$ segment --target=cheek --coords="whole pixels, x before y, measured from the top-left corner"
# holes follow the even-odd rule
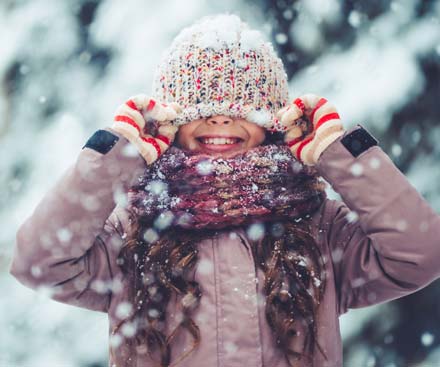
[[[197,146],[197,142],[192,136],[194,129],[189,125],[182,125],[184,126],[180,127],[176,135],[176,145],[180,147],[184,148],[188,150],[192,150],[196,148]]]
[[[257,146],[263,143],[266,137],[264,128],[258,127],[254,128],[250,129],[252,130],[248,130],[250,137],[249,141],[249,145],[253,147]]]

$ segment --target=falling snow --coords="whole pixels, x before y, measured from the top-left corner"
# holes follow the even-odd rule
[[[204,161],[199,162],[196,166],[197,171],[202,175],[208,175],[211,173],[212,173],[214,168],[212,163],[208,160],[204,160]]]
[[[350,172],[355,176],[360,176],[363,172],[363,168],[362,164],[359,163],[355,163],[350,166]]]
[[[264,225],[260,223],[254,223],[248,227],[247,232],[248,236],[251,240],[256,241],[264,237],[265,231]]]
[[[362,24],[363,17],[361,13],[355,10],[352,10],[349,15],[348,17],[348,21],[350,25],[357,28],[358,27]]]
[[[171,224],[174,218],[174,214],[170,211],[167,211],[160,213],[154,222],[154,227],[161,231],[169,227]]]
[[[354,222],[358,221],[359,217],[358,213],[356,211],[352,210],[350,210],[346,215],[347,221],[351,223]]]
[[[159,236],[159,235],[153,228],[149,228],[144,232],[143,239],[148,243],[152,243],[158,240]]]
[[[123,337],[119,334],[113,334],[115,335],[111,335],[110,338],[109,343],[111,347],[116,348],[121,345],[123,341]]]
[[[163,194],[163,193],[167,191],[167,184],[166,182],[157,180],[158,181],[152,181],[146,188],[146,189],[155,195],[159,196]]]
[[[435,339],[433,334],[429,332],[424,332],[421,336],[421,343],[426,347],[430,346],[434,342],[434,338]]]
[[[212,274],[214,270],[214,265],[212,261],[208,259],[200,259],[198,263],[198,266],[197,271],[202,274]]]
[[[62,242],[67,242],[71,239],[73,235],[71,231],[67,228],[61,228],[57,231],[57,235],[58,239]]]
[[[133,322],[127,322],[129,323],[124,323],[121,328],[121,333],[126,337],[131,337],[135,335],[136,333],[137,328]]]
[[[373,169],[378,169],[380,166],[380,160],[378,158],[374,157],[369,160],[369,166]]]
[[[279,33],[275,35],[275,41],[280,44],[286,44],[288,40],[288,38],[286,34],[284,33]]]
[[[123,301],[125,302],[120,302],[116,308],[116,313],[115,311],[116,316],[120,319],[124,319],[128,317],[132,311],[133,309],[133,307],[131,303],[127,302]]]

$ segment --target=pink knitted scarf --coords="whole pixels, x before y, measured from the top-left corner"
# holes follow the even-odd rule
[[[137,184],[131,188],[128,194],[129,200],[129,208],[139,215],[152,222],[159,231],[171,226],[179,226],[192,229],[199,228],[216,229],[258,222],[283,220],[287,218],[296,219],[308,216],[315,211],[326,197],[325,184],[320,180],[314,167],[303,165],[293,157],[287,146],[271,144],[256,147],[227,159],[186,151],[175,146],[170,147],[161,158],[149,166]]]

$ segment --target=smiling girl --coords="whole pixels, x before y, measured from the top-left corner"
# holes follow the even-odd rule
[[[110,366],[218,366],[233,367],[342,366],[342,346],[338,317],[349,309],[386,302],[414,292],[440,277],[439,258],[440,218],[378,145],[378,141],[361,125],[345,130],[334,106],[326,99],[309,93],[289,101],[286,74],[270,43],[232,14],[207,17],[184,29],[175,39],[156,72],[152,96],[137,94],[118,107],[112,126],[96,131],[84,146],[77,159],[19,228],[10,273],[30,288],[50,287],[53,300],[109,314]],[[342,201],[327,199],[323,178],[342,196]]]

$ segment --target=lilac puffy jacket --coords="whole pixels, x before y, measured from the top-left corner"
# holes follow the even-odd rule
[[[328,356],[328,361],[317,350],[313,366],[326,367],[342,366],[342,346],[338,317],[350,308],[357,308],[392,300],[412,293],[427,285],[440,276],[440,218],[377,144],[370,144],[374,139],[359,123],[328,146],[321,155],[316,166],[322,176],[344,200],[326,199],[312,218],[313,235],[324,257],[328,284],[318,315],[318,340]],[[116,204],[117,193],[126,191],[146,167],[141,155],[129,156],[123,152],[129,141],[109,127],[106,134],[82,149],[77,160],[45,195],[34,211],[18,229],[10,273],[24,285],[33,289],[43,285],[53,288],[53,300],[109,314],[110,331],[120,320],[122,307],[128,300],[129,284],[120,271],[116,262],[124,234],[130,231],[128,217],[124,207]],[[193,315],[201,333],[201,345],[178,366],[273,367],[288,367],[287,363],[275,345],[264,314],[263,275],[254,265],[245,228],[218,231],[217,235],[198,244],[200,258],[193,275],[204,290],[200,305]],[[146,367],[154,365],[145,354],[130,355],[123,338],[113,358],[109,357],[109,366],[125,367],[130,366]],[[192,341],[186,332],[176,337],[173,358],[182,354]],[[179,309],[170,301],[169,308],[169,328],[173,328],[179,320]]]

